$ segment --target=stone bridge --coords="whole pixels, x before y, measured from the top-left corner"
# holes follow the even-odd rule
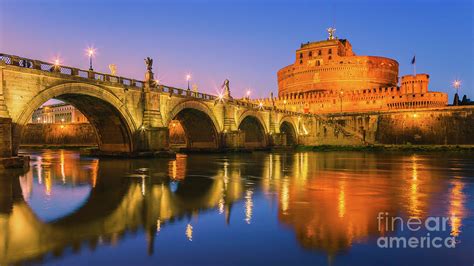
[[[218,96],[163,85],[155,82],[150,64],[143,81],[65,66],[0,53],[0,123],[1,157],[16,156],[19,147],[24,126],[29,122],[34,111],[48,100],[54,98],[72,104],[86,116],[95,129],[97,135],[99,151],[112,154],[162,151],[170,148],[169,128],[171,121],[179,121],[186,135],[186,148],[203,150],[240,149],[251,149],[283,146],[299,144],[307,145],[330,144],[359,144],[363,142],[362,137],[319,116],[287,111],[270,104],[257,103],[246,99],[236,99],[231,97],[228,82],[223,86],[223,90]]]

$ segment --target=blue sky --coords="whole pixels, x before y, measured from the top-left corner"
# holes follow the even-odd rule
[[[283,0],[183,1],[118,1],[0,0],[0,52],[50,61],[59,56],[63,64],[88,69],[88,61],[84,51],[89,45],[97,48],[98,53],[94,61],[94,68],[99,71],[108,72],[107,64],[116,63],[120,75],[139,79],[143,79],[145,68],[143,60],[147,55],[155,59],[154,71],[164,84],[180,87],[186,87],[185,74],[192,73],[192,82],[197,84],[201,91],[214,93],[227,77],[231,82],[231,91],[234,96],[241,97],[249,87],[253,97],[267,97],[271,91],[277,92],[276,71],[294,61],[294,52],[302,42],[321,40],[327,37],[326,28],[335,23],[337,37],[349,39],[356,54],[385,56],[396,59],[400,64],[400,75],[412,73],[410,61],[415,53],[417,58],[417,72],[431,74],[430,90],[453,93],[451,82],[458,77],[463,81],[462,92],[474,97],[473,89],[474,63],[473,1],[466,0],[454,1],[392,1],[363,0],[359,1],[313,1]]]

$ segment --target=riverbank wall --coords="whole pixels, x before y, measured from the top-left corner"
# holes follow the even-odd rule
[[[26,125],[21,141],[22,146],[61,146],[65,147],[72,146],[93,146],[97,145],[97,138],[96,133],[92,125],[88,123],[58,124],[41,124],[31,123]]]
[[[349,113],[329,115],[328,118],[338,124],[353,131],[358,132],[364,136],[369,143],[378,144],[401,145],[474,145],[474,105],[467,106],[451,106],[439,108],[409,109],[393,111],[381,112]]]

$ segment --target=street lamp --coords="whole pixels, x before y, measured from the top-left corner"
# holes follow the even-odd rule
[[[454,80],[452,84],[453,86],[456,90],[456,94],[458,94],[458,91],[461,86],[461,81],[457,79],[455,80]]]
[[[94,48],[90,47],[87,50],[87,54],[89,58],[90,68],[89,66],[89,71],[93,71],[92,59],[95,54],[95,52],[96,52]]]
[[[59,72],[60,63],[60,59],[58,57],[54,59],[53,67],[52,67],[51,71],[57,71]]]
[[[186,75],[187,85],[187,90],[190,90],[190,83],[191,75],[189,74]]]
[[[250,100],[250,96],[251,92],[249,88],[246,92],[247,99]]]

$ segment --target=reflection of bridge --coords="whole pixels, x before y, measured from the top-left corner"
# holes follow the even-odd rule
[[[228,83],[221,95],[217,96],[161,85],[154,80],[151,69],[146,72],[145,81],[141,81],[63,66],[55,65],[41,61],[0,54],[0,114],[2,131],[0,152],[6,157],[17,152],[23,128],[30,118],[34,110],[52,97],[72,104],[84,114],[95,128],[98,137],[99,147],[102,152],[116,153],[163,150],[169,148],[169,133],[168,128],[172,120],[177,120],[181,123],[187,138],[186,145],[190,149],[255,148],[293,144],[352,144],[361,142],[360,136],[319,116],[286,111],[267,104],[257,104],[247,100],[239,100],[231,98]]]
[[[305,248],[320,250],[331,256],[348,249],[355,243],[380,234],[376,219],[378,212],[424,218],[428,215],[445,216],[455,215],[456,219],[449,229],[453,236],[459,236],[467,211],[467,198],[463,191],[466,185],[461,178],[445,180],[450,174],[439,169],[452,169],[452,162],[430,161],[423,157],[398,155],[381,156],[377,154],[343,153],[313,153],[281,154],[255,153],[250,160],[237,156],[215,163],[212,155],[193,155],[191,160],[181,156],[166,163],[158,163],[152,160],[125,160],[120,165],[114,161],[100,160],[96,170],[91,172],[94,187],[86,203],[71,214],[52,222],[41,222],[24,201],[25,185],[18,182],[16,177],[0,179],[0,263],[12,263],[40,257],[52,252],[58,255],[69,246],[78,251],[84,244],[94,248],[101,241],[116,243],[125,233],[140,230],[147,232],[148,252],[153,252],[154,234],[169,222],[215,208],[228,220],[232,206],[237,200],[245,198],[245,220],[250,223],[254,211],[251,192],[262,190],[266,196],[278,203],[278,220],[294,232],[299,243]],[[148,167],[148,177],[142,179],[143,173],[123,178],[123,173],[129,173]],[[49,168],[44,171],[57,171],[52,176],[61,176],[61,168]],[[168,176],[174,180],[180,180],[178,187],[170,186]],[[457,172],[461,176],[470,176],[467,168],[466,172]],[[447,201],[439,201],[439,195],[444,195]],[[438,170],[433,171],[433,164]]]
[[[101,241],[110,242],[116,242],[126,233],[141,229],[146,230],[149,252],[153,252],[153,239],[160,228],[166,225],[167,221],[188,217],[195,214],[199,211],[216,208],[225,213],[228,220],[232,204],[242,196],[242,185],[235,176],[237,172],[229,173],[224,169],[213,173],[213,178],[199,178],[187,177],[184,181],[179,183],[177,188],[171,189],[167,178],[155,178],[142,174],[123,177],[123,173],[131,172],[138,167],[136,163],[130,162],[117,165],[115,161],[101,161],[98,167],[97,182],[85,204],[71,214],[49,223],[41,221],[23,199],[22,192],[18,178],[13,177],[0,180],[0,264],[20,262],[26,260],[39,259],[51,252],[57,255],[62,253],[64,249],[70,247],[74,250],[78,250],[86,243],[93,248]],[[171,177],[184,178],[186,166],[175,167],[171,162],[169,166],[155,166],[148,162],[154,173],[169,167]],[[183,161],[177,163],[187,163]]]

